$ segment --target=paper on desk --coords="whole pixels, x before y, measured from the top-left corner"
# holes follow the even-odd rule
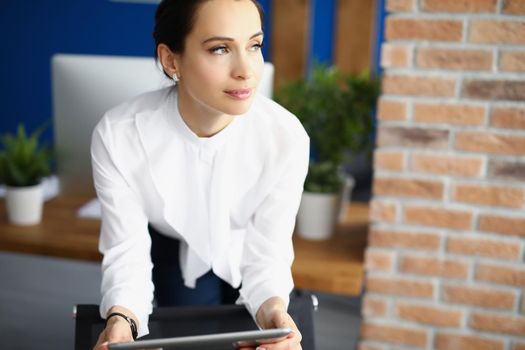
[[[85,204],[77,210],[77,217],[84,218],[96,219],[100,219],[101,217],[101,208],[100,203],[96,197]]]
[[[44,200],[47,201],[57,196],[57,195],[59,191],[59,181],[57,176],[56,175],[52,175],[43,179],[42,183],[43,185],[44,196]],[[5,187],[4,185],[0,185],[0,198],[6,197],[5,196]]]

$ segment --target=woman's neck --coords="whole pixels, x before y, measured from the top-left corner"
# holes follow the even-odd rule
[[[230,124],[234,117],[212,109],[202,104],[195,100],[184,91],[184,89],[178,89],[178,108],[182,118],[191,131],[199,137],[210,137],[218,133]]]

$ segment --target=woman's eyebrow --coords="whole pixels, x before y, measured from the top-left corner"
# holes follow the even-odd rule
[[[213,36],[215,37],[211,37],[203,41],[202,44],[206,44],[207,42],[214,41],[235,41],[235,39],[230,37],[218,36]],[[263,33],[264,32],[260,31],[251,36],[250,39],[250,40],[258,36],[263,35]]]

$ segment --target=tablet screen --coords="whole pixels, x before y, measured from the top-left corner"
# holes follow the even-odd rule
[[[152,349],[156,348],[188,350],[191,349],[207,349],[211,350],[234,349],[241,347],[255,347],[259,345],[273,343],[281,340],[290,334],[291,329],[285,328],[274,329],[225,333],[194,336],[143,340],[138,340],[134,342],[109,344],[108,349],[113,350]]]

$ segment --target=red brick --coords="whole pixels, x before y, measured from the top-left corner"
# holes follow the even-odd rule
[[[521,108],[508,108],[502,107],[500,108],[496,107],[492,112],[491,121],[491,125],[495,127],[511,129],[525,129],[525,109]]]
[[[490,178],[509,180],[514,181],[525,182],[525,162],[492,159],[489,161],[488,176]]]
[[[405,162],[404,159],[405,157],[403,152],[396,151],[392,151],[376,150],[374,154],[374,169],[377,170],[403,171]]]
[[[421,7],[422,11],[435,12],[463,12],[470,13],[491,12],[495,12],[496,8],[496,0],[423,0]]]
[[[478,286],[450,285],[446,285],[443,289],[443,300],[448,302],[462,304],[480,306],[490,308],[509,310],[513,309],[515,301],[515,295],[511,292],[494,289],[489,289],[484,287]]]
[[[374,222],[384,222],[393,223],[397,221],[397,217],[398,205],[395,203],[379,200],[374,198],[370,203],[370,220]]]
[[[450,278],[459,278],[466,279],[468,276],[468,270],[469,266],[468,263],[456,260],[448,259],[441,259],[433,257],[421,256],[406,256],[402,258],[399,269],[404,273],[410,273],[422,275]]]
[[[437,307],[420,305],[411,303],[398,303],[396,306],[396,312],[399,319],[417,322],[418,323],[437,326],[454,327],[459,327],[461,324],[461,320],[464,312],[456,310],[444,309],[441,305]]]
[[[514,235],[518,236],[525,237],[525,217],[510,217],[492,214],[482,214],[480,217],[479,226],[479,230],[485,232],[490,232],[508,235]]]
[[[480,19],[471,21],[469,41],[474,43],[495,44],[525,44],[525,22],[513,21]]]
[[[502,51],[500,58],[500,71],[519,72],[525,72],[525,51]]]
[[[477,267],[476,274],[476,279],[480,281],[490,282],[495,283],[506,285],[515,286],[525,288],[525,270],[523,269],[501,266],[485,264],[482,264]]]
[[[377,114],[379,119],[385,121],[401,121],[406,119],[406,103],[402,102],[390,100],[384,98],[380,98],[378,104],[378,110]]]
[[[484,124],[485,116],[485,108],[480,106],[453,104],[416,104],[414,107],[414,120],[418,122],[437,123],[445,123],[458,125],[477,126]]]
[[[523,208],[525,204],[525,191],[521,188],[502,186],[497,186],[473,184],[456,184],[453,188],[453,195],[452,197],[454,201],[473,204],[499,207],[514,208],[516,209]]]
[[[432,298],[434,293],[434,288],[432,282],[421,281],[403,278],[397,278],[373,276],[368,276],[366,282],[366,288],[368,292],[372,292],[393,295],[398,295],[423,298]]]
[[[510,14],[525,14],[525,2],[522,0],[505,0],[504,2],[503,13]]]
[[[388,304],[387,300],[375,297],[365,296],[362,303],[362,315],[366,316],[375,317],[381,317],[386,316],[388,308]]]
[[[402,178],[380,177],[375,176],[373,184],[373,191],[374,195],[383,195],[392,196],[411,197],[433,199],[441,199],[443,196],[444,186],[441,181],[410,179]]]
[[[406,205],[405,208],[404,222],[408,224],[420,225],[444,228],[460,230],[468,230],[472,228],[473,214],[470,212],[459,210],[451,210],[440,207],[432,207],[410,206]]]
[[[441,69],[483,71],[491,70],[492,66],[492,52],[487,50],[447,49],[429,47],[418,49],[416,59],[416,66],[423,68],[434,68]]]
[[[437,333],[435,340],[435,346],[436,350],[451,350],[455,349],[468,350],[503,350],[505,345],[503,341],[476,335],[466,335],[447,333]]]
[[[523,137],[491,132],[465,131],[456,133],[456,137],[455,148],[459,150],[493,154],[512,155],[518,155],[522,156],[525,155],[525,137]]]
[[[387,43],[382,43],[381,62],[381,66],[385,68],[391,68],[395,67],[399,68],[408,67],[410,66],[411,58],[411,48],[406,45],[399,45]]]
[[[365,339],[381,341],[402,345],[425,347],[427,340],[427,335],[426,331],[400,327],[375,324],[365,321],[361,326],[361,337]]]
[[[476,177],[481,175],[481,172],[483,163],[481,158],[449,155],[442,154],[413,153],[411,161],[411,170],[413,171],[433,174],[470,177]]]
[[[415,148],[424,147],[427,149],[447,149],[449,145],[449,131],[447,130],[428,129],[424,128],[406,127],[390,127],[380,126],[378,130],[377,143],[379,147],[410,147]]]
[[[484,331],[502,333],[520,336],[525,336],[525,318],[521,317],[516,317],[492,314],[477,312],[472,314],[470,322],[470,326],[474,329]]]
[[[476,256],[480,256],[512,260],[518,260],[520,255],[520,246],[518,242],[508,242],[499,240],[479,238],[457,237],[449,237],[446,244],[448,252],[458,254]]]
[[[439,235],[430,233],[407,232],[399,231],[387,231],[379,229],[371,229],[369,233],[369,238],[368,242],[370,246],[390,248],[412,249],[428,251],[436,251],[439,247],[440,241],[441,239]]]
[[[368,271],[381,271],[388,272],[393,270],[394,260],[394,253],[392,252],[379,251],[372,248],[367,248],[365,256],[365,269]]]
[[[455,91],[456,80],[452,78],[447,78],[427,76],[410,76],[404,75],[386,74],[382,80],[382,92],[385,94],[391,94],[415,96],[448,97],[454,97]]]
[[[427,19],[409,19],[388,17],[386,20],[386,28],[385,35],[387,40],[422,40],[437,41],[458,42],[462,40],[463,22],[460,20],[455,20],[435,19],[431,20]]]
[[[412,2],[415,0],[387,0],[386,4],[386,8],[388,12],[402,12],[413,11],[414,7],[414,3]]]
[[[461,93],[461,96],[466,98],[486,100],[519,101],[523,101],[525,98],[525,81],[511,80],[505,80],[469,79],[464,81]]]

